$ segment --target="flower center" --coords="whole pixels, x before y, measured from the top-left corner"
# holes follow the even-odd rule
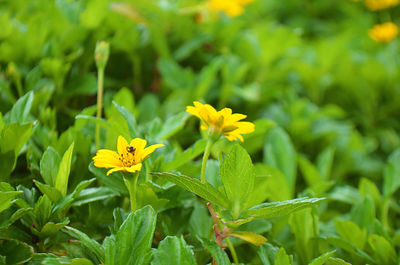
[[[124,167],[130,167],[137,164],[135,157],[134,152],[127,152],[127,153],[119,155],[119,159],[123,164]]]

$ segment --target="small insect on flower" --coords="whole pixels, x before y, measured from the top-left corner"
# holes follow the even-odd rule
[[[158,148],[164,146],[163,144],[152,145],[146,148],[147,141],[143,139],[137,138],[133,139],[129,144],[125,138],[119,135],[117,142],[117,148],[118,152],[113,151],[104,149],[98,150],[95,157],[93,157],[95,167],[109,168],[113,168],[106,173],[109,175],[114,172],[119,171],[125,171],[133,173],[141,170],[142,162],[153,152]]]
[[[236,113],[232,114],[232,110],[229,108],[225,108],[217,112],[211,105],[207,104],[203,104],[199,102],[195,101],[193,106],[187,106],[185,111],[199,118],[203,122],[201,126],[201,130],[209,130],[209,134],[217,139],[220,135],[224,135],[228,140],[233,141],[239,139],[243,142],[242,134],[247,134],[253,132],[255,127],[253,123],[240,121],[246,118],[246,115]]]

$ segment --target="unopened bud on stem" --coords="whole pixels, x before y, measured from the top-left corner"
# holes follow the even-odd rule
[[[109,43],[104,41],[99,41],[101,42],[97,42],[95,50],[95,58],[96,64],[98,69],[104,69],[107,63],[109,55]]]

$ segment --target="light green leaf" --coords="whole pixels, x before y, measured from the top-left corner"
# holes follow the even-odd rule
[[[93,188],[83,189],[76,198],[72,204],[74,206],[79,206],[92,202],[114,197],[119,195],[120,194],[107,187],[95,187]]]
[[[374,234],[370,234],[369,239],[368,237],[368,242],[373,252],[373,256],[376,260],[378,264],[383,265],[397,264],[398,258],[398,257],[395,250],[389,241],[387,241],[384,237]]]
[[[336,250],[332,250],[334,251],[327,252],[312,260],[310,264],[309,262],[309,265],[322,265],[326,264],[326,261],[335,254]]]
[[[182,237],[179,238],[175,236],[168,236],[161,241],[157,249],[153,254],[153,261],[150,263],[153,265],[197,265],[196,261],[194,257],[193,252],[189,246],[186,243]]]
[[[237,144],[236,144],[224,160],[221,167],[220,172],[221,179],[226,192],[227,197],[231,203],[232,208],[231,210],[234,217],[239,217],[240,212],[244,210],[250,195],[253,190],[254,186],[255,176],[255,171],[250,157],[247,153],[244,148]]]
[[[169,138],[175,134],[184,127],[184,125],[186,121],[189,116],[189,114],[185,112],[181,112],[169,118],[164,122],[161,131],[157,134],[158,135],[154,138],[160,141],[165,140]]]
[[[54,187],[56,180],[57,174],[61,160],[61,158],[57,151],[53,148],[54,147],[49,146],[44,153],[40,161],[40,171],[41,175],[45,182],[47,184],[53,187]]]
[[[292,263],[290,258],[287,254],[284,248],[281,247],[276,253],[275,259],[274,261],[274,265],[291,265]]]
[[[89,166],[89,171],[93,173],[97,179],[107,187],[120,194],[125,195],[129,195],[128,191],[124,183],[123,179],[122,174],[114,173],[112,177],[106,176],[104,169],[98,168],[94,166],[94,162],[92,161]]]
[[[390,156],[386,165],[383,172],[384,181],[383,182],[383,194],[386,198],[387,197],[391,196],[400,186],[400,149],[395,150]]]
[[[187,177],[189,176],[179,175],[165,172],[163,173],[150,173],[160,177],[165,177],[167,180],[172,182],[184,189],[196,194],[209,202],[214,203],[218,205],[223,208],[228,209],[229,207],[228,199],[220,192],[208,183],[201,183],[198,179]]]
[[[325,264],[326,265],[351,265],[351,263],[349,263],[339,258],[335,258],[329,257]]]
[[[256,174],[257,178],[265,178],[265,184],[266,188],[265,193],[268,193],[268,198],[272,201],[278,201],[287,200],[292,198],[292,194],[287,180],[279,170],[275,168],[259,163],[255,165]],[[257,190],[260,187],[256,187]]]
[[[32,106],[33,98],[34,100],[34,95],[32,91],[31,91],[26,94],[20,98],[18,100],[13,106],[11,110],[5,115],[4,120],[7,124],[16,123],[22,124],[27,122],[28,120],[28,116]]]
[[[128,125],[129,131],[132,137],[133,136],[138,137],[142,136],[140,134],[139,128],[138,128],[135,116],[130,112],[129,111],[129,110],[113,101],[113,104],[116,108],[122,115],[125,119]]]
[[[72,157],[74,147],[74,143],[72,143],[65,153],[61,161],[56,178],[55,184],[55,188],[60,191],[63,196],[67,195],[68,181],[70,172]]]
[[[364,247],[367,241],[367,231],[364,229],[362,229],[356,224],[351,221],[337,220],[334,223],[336,229],[338,233],[343,239],[348,241],[361,250],[364,250]]]
[[[247,215],[252,216],[256,218],[270,218],[279,216],[283,216],[305,208],[310,207],[314,204],[320,201],[324,200],[324,198],[300,198],[296,199],[277,202],[262,203],[251,208],[246,212]]]
[[[15,191],[0,191],[0,212],[1,212],[7,209],[12,205],[14,201],[13,201],[17,195],[22,193],[23,192]]]

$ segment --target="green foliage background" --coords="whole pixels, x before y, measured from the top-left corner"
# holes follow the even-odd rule
[[[399,217],[400,157],[400,56],[398,38],[387,44],[375,43],[368,37],[367,30],[376,23],[385,21],[389,14],[398,24],[399,7],[375,13],[366,9],[361,2],[335,1],[256,0],[247,6],[244,15],[233,18],[207,11],[204,6],[193,12],[186,11],[205,2],[180,0],[111,2],[107,0],[0,0],[0,241],[0,264],[204,264],[211,263],[211,254],[219,264],[230,264],[231,253],[225,254],[213,241],[212,221],[203,199],[172,184],[174,176],[152,176],[150,172],[176,172],[198,179],[205,142],[201,137],[198,121],[183,111],[197,99],[219,108],[230,107],[235,112],[247,114],[247,120],[255,123],[257,131],[246,136],[243,146],[250,155],[255,171],[254,189],[243,207],[304,197],[327,198],[305,209],[283,216],[268,215],[242,225],[240,230],[263,234],[269,241],[259,248],[238,239],[233,240],[240,261],[246,264],[390,264],[398,264],[400,242]],[[129,215],[128,192],[119,173],[107,177],[104,170],[96,168],[90,163],[96,151],[94,140],[96,123],[102,127],[101,147],[115,150],[117,136],[145,138],[150,144],[161,143],[167,145],[149,158],[141,174],[138,191],[139,212]],[[98,40],[110,42],[110,57],[105,72],[104,119],[95,119],[97,85],[94,49]],[[215,189],[222,190],[220,163],[235,145],[221,138],[214,146],[206,171],[207,180]],[[132,247],[134,255],[124,252],[124,246]]]

